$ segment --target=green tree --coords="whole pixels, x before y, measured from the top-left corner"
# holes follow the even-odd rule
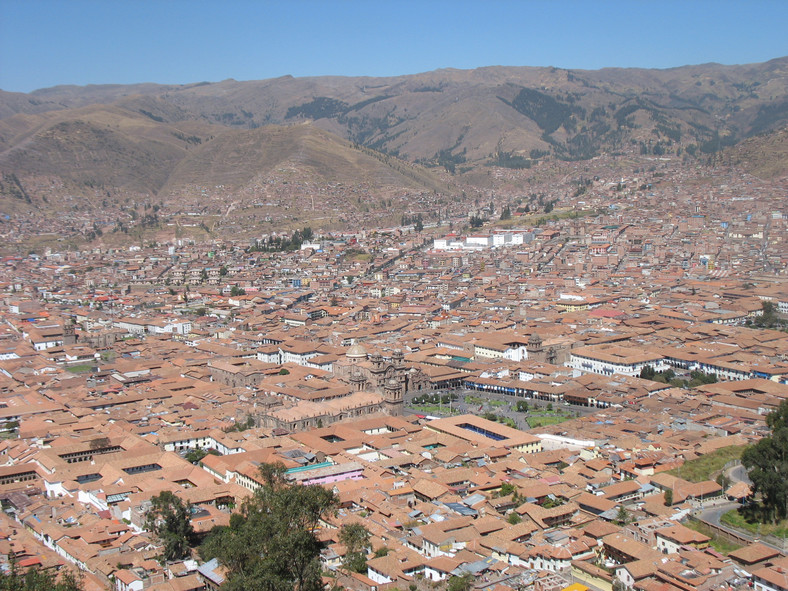
[[[623,526],[630,522],[630,516],[628,512],[622,504],[619,508],[615,518],[613,522],[617,525]]]
[[[207,451],[199,448],[191,449],[184,457],[185,460],[193,464],[196,464],[200,461],[207,455]]]
[[[783,400],[777,409],[767,415],[766,422],[771,431],[771,436],[763,438],[756,444],[746,449],[742,456],[742,462],[748,470],[748,475],[753,484],[753,494],[760,494],[764,518],[778,521],[788,517],[788,463],[788,400]]]
[[[246,295],[246,291],[242,288],[241,288],[236,285],[233,285],[230,292],[231,297],[240,296]]]
[[[367,561],[366,557],[368,552],[370,533],[365,526],[359,523],[352,523],[342,527],[339,536],[339,540],[346,548],[346,553],[343,561],[343,565],[347,570],[359,573],[367,573]]]
[[[673,493],[672,489],[666,489],[664,493],[664,505],[668,507],[672,506],[673,504]]]
[[[320,521],[335,508],[336,498],[331,491],[316,485],[302,486],[293,484],[285,478],[286,470],[283,464],[261,464],[260,475],[262,484],[253,495],[245,500],[239,513],[233,515],[227,528],[214,528],[201,548],[202,559],[217,558],[227,570],[223,589],[230,591],[257,589],[268,591],[320,591],[322,587],[319,555],[321,546],[314,532]]]
[[[146,516],[145,528],[156,536],[163,544],[162,558],[166,561],[183,559],[189,556],[190,548],[194,541],[194,532],[190,521],[191,513],[191,504],[187,503],[170,491],[162,491],[160,494],[151,498],[152,505]]]
[[[501,486],[498,496],[502,497],[507,496],[516,492],[517,492],[517,487],[513,484],[508,482],[504,482]]]
[[[655,369],[650,365],[645,365],[641,370],[639,377],[642,379],[653,380],[656,374]]]
[[[449,580],[447,587],[447,591],[468,591],[473,587],[474,578],[471,573],[466,573],[461,576],[452,576]]]
[[[65,570],[59,576],[55,573],[32,567],[24,571],[19,570],[13,551],[9,553],[9,571],[0,570],[0,591],[82,591],[83,587],[81,579],[69,570]]]
[[[503,210],[500,217],[500,220],[504,221],[506,220],[510,220],[512,216],[510,207],[508,206],[503,209]]]
[[[511,512],[507,518],[507,522],[512,525],[516,525],[522,521],[522,519],[519,514],[515,512]]]

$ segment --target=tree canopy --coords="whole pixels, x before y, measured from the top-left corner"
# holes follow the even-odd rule
[[[339,540],[346,548],[346,553],[343,562],[343,566],[350,571],[367,574],[367,562],[366,558],[369,548],[369,544],[370,532],[365,526],[359,523],[352,523],[342,527],[339,536]]]
[[[748,469],[749,477],[753,483],[753,494],[760,494],[764,518],[778,521],[788,517],[788,469],[788,400],[783,400],[776,410],[767,415],[766,422],[771,430],[771,436],[762,438],[757,444],[746,449],[742,456],[742,462]]]
[[[228,527],[214,528],[201,548],[202,559],[217,558],[227,571],[223,589],[234,591],[257,589],[267,591],[319,591],[322,587],[319,557],[320,545],[314,530],[336,505],[336,496],[330,491],[317,485],[303,486],[290,483],[285,476],[286,470],[284,464],[261,464],[260,471],[263,484],[242,505],[239,513],[233,515]]]
[[[474,579],[472,573],[466,573],[460,576],[452,576],[449,580],[447,586],[447,591],[469,591],[473,585]]]
[[[82,591],[83,587],[80,578],[76,576],[69,570],[64,571],[60,576],[51,572],[32,567],[24,571],[18,568],[13,552],[9,552],[9,559],[10,567],[8,572],[0,571],[0,591]]]
[[[146,516],[146,529],[154,534],[163,544],[162,558],[166,561],[183,559],[189,556],[191,547],[194,542],[194,532],[190,521],[191,515],[191,504],[187,503],[170,491],[163,491],[158,495],[151,498],[152,506]]]

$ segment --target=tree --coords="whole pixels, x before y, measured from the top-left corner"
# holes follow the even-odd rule
[[[194,532],[190,521],[191,513],[191,504],[187,503],[170,491],[162,491],[160,494],[151,498],[152,505],[146,516],[145,526],[147,530],[153,533],[163,544],[162,558],[166,561],[183,559],[189,556],[190,548],[194,541]]]
[[[289,482],[286,478],[286,469],[282,463],[260,465],[260,486],[253,495],[245,500],[239,513],[233,515],[229,526],[214,528],[201,548],[201,554],[204,560],[216,557],[227,570],[223,589],[230,591],[261,589],[268,591],[320,591],[322,587],[319,555],[321,546],[314,532],[318,525],[336,506],[336,496],[329,490],[316,485],[303,486]]]
[[[666,489],[664,493],[664,505],[668,507],[672,506],[673,504],[673,490],[671,489]]]
[[[515,512],[511,512],[507,518],[507,522],[511,525],[515,525],[521,522],[523,520],[522,519],[519,514]]]
[[[83,587],[81,579],[69,570],[65,570],[59,577],[55,573],[32,567],[23,572],[19,570],[13,550],[9,554],[9,568],[7,572],[0,570],[0,591],[82,591]]]
[[[753,323],[756,327],[779,329],[785,327],[785,321],[781,317],[780,319],[778,306],[772,301],[762,301],[762,314],[756,317]]]
[[[639,377],[642,379],[653,380],[656,374],[655,369],[650,365],[645,365],[641,370]]]
[[[207,455],[207,451],[199,448],[195,448],[190,450],[184,457],[185,460],[193,464],[197,464],[199,462]]]
[[[746,449],[742,456],[742,462],[748,470],[748,475],[753,484],[753,494],[760,494],[764,518],[776,521],[788,517],[788,488],[785,483],[788,479],[788,400],[783,400],[776,410],[767,415],[766,422],[771,431],[771,436],[762,438],[758,443]]]
[[[628,512],[622,504],[619,508],[615,518],[614,523],[621,526],[628,524],[630,520],[630,516]]]
[[[461,576],[452,576],[449,580],[447,587],[447,591],[469,591],[473,585],[474,579],[472,573],[466,573]]]
[[[246,291],[242,288],[241,288],[236,285],[233,285],[230,292],[231,297],[240,296],[246,295]]]
[[[343,561],[343,565],[347,570],[359,573],[367,573],[367,562],[366,558],[369,544],[370,533],[365,526],[359,523],[352,523],[342,527],[339,536],[339,540],[346,548],[346,553]]]
[[[499,219],[503,221],[511,219],[512,216],[510,207],[508,206],[503,209],[503,210]]]
[[[517,492],[517,487],[513,484],[508,482],[504,482],[501,486],[498,496],[502,497],[507,496],[516,492]]]

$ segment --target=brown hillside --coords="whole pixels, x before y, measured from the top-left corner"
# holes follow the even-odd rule
[[[404,162],[366,150],[355,148],[349,143],[309,123],[286,127],[272,126],[250,130],[237,130],[225,133],[189,152],[172,172],[164,192],[173,191],[185,185],[221,185],[236,189],[243,188],[273,173],[285,173],[289,179],[321,184],[332,183],[365,183],[378,189],[445,190],[444,185],[429,172]]]
[[[729,155],[732,160],[754,175],[764,179],[774,179],[788,177],[788,126],[775,132],[761,136],[753,137],[730,149]]]

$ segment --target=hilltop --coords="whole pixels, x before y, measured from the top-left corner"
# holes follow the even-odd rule
[[[734,66],[710,64],[660,70],[610,68],[594,71],[525,67],[489,67],[472,70],[447,69],[400,77],[314,77],[174,85],[151,84],[53,87],[26,94],[0,92],[0,201],[4,213],[37,216],[67,212],[102,212],[108,224],[123,217],[112,211],[140,205],[193,215],[240,215],[239,226],[269,219],[290,225],[318,217],[325,227],[354,226],[375,220],[383,225],[454,204],[477,205],[501,188],[526,195],[531,177],[546,178],[562,169],[561,163],[584,162],[597,157],[670,159],[691,164],[710,164],[723,152],[728,160],[766,178],[785,174],[782,155],[788,111],[788,57],[764,63]]]

